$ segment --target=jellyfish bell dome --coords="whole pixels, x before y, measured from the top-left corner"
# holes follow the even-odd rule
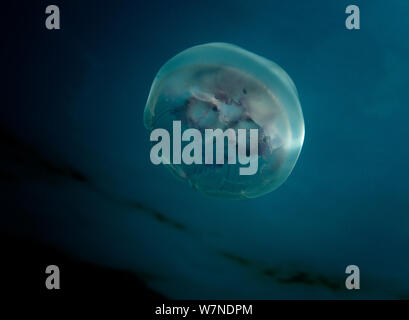
[[[157,74],[152,85],[144,112],[144,123],[146,128],[152,132],[160,127],[174,134],[174,123],[178,123],[180,132],[190,129],[196,129],[204,136],[199,142],[204,146],[198,157],[203,157],[203,161],[190,163],[175,161],[174,157],[164,154],[167,158],[163,163],[178,177],[188,182],[193,188],[212,196],[240,199],[257,197],[272,191],[285,182],[295,165],[301,150],[304,138],[304,121],[296,87],[291,79],[283,69],[273,62],[234,45],[223,43],[210,43],[192,47],[178,54],[165,63]],[[225,159],[224,163],[205,160],[205,149],[210,146],[214,146],[217,138],[210,140],[206,135],[209,129],[223,131],[226,143],[222,146]],[[256,170],[249,174],[241,174],[243,167],[250,166],[255,160]],[[179,149],[183,149],[189,143],[189,139],[182,139]],[[245,140],[239,137],[244,129],[247,133]],[[251,136],[252,129],[258,129],[256,138]],[[248,155],[247,166],[240,158]],[[237,144],[237,151],[228,149]],[[230,161],[231,154],[239,161]],[[244,143],[244,149],[239,146],[240,141]],[[255,149],[249,137],[255,141]],[[217,157],[217,149],[211,156]],[[177,152],[174,145],[172,153]],[[175,141],[175,135],[170,141]]]

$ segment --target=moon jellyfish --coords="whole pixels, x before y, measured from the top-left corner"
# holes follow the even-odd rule
[[[304,138],[304,121],[296,87],[285,71],[273,62],[234,45],[223,43],[211,43],[192,47],[178,54],[163,65],[154,79],[144,112],[144,124],[151,133],[156,129],[164,129],[174,134],[167,142],[173,143],[172,157],[162,150],[163,162],[175,176],[188,182],[193,188],[212,196],[241,199],[257,197],[272,191],[284,183],[293,169],[300,153]],[[180,138],[181,132],[192,128],[203,135],[198,142],[204,147],[195,157],[202,157],[204,161],[183,162],[175,154],[192,142],[188,139]],[[223,133],[225,161],[209,161],[205,157],[205,148],[207,156],[207,147],[216,143],[216,139],[209,140],[206,135],[209,129]],[[236,157],[240,157],[240,152],[257,161],[257,171],[250,174],[240,174],[243,163],[228,158],[231,154]],[[257,155],[252,154],[248,134],[244,140],[240,136],[240,128],[249,131],[257,129],[256,147]],[[175,123],[179,125],[178,132],[175,137]],[[240,139],[245,145],[244,149],[239,146]],[[215,153],[209,153],[211,157],[217,157],[217,149]],[[180,143],[175,145],[175,139],[180,139]],[[237,146],[237,150],[227,150]]]

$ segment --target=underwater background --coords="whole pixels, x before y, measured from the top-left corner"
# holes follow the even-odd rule
[[[19,248],[38,242],[78,261],[127,273],[155,294],[170,298],[197,299],[322,299],[409,298],[409,125],[409,40],[409,1],[330,1],[271,1],[224,0],[220,1],[53,1],[61,10],[61,30],[48,31],[44,26],[46,1],[31,1],[8,4],[1,19],[2,41],[2,96],[0,112],[0,141],[1,233],[20,243]],[[259,198],[238,201],[207,197],[174,178],[166,168],[150,163],[149,133],[143,126],[143,112],[152,82],[159,68],[174,55],[192,46],[209,42],[225,42],[235,44],[275,62],[289,74],[297,87],[305,121],[305,141],[299,160],[287,181],[275,191]],[[345,267],[352,264],[359,266],[361,274],[361,290],[345,290]],[[345,8],[350,4],[360,5],[361,30],[345,29]],[[38,255],[37,265],[53,264],[45,255]],[[2,241],[11,253],[16,243]]]

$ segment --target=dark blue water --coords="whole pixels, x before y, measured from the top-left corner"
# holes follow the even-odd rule
[[[134,272],[153,289],[170,297],[185,298],[403,298],[409,296],[409,189],[408,185],[409,51],[409,3],[405,1],[354,1],[361,9],[361,30],[345,29],[345,9],[349,1],[235,1],[129,1],[61,4],[61,31],[45,30],[43,8],[34,7],[18,33],[6,36],[16,45],[17,51],[3,50],[2,61],[15,61],[6,68],[9,89],[1,109],[1,127],[26,146],[17,164],[12,148],[4,147],[4,169],[14,180],[13,191],[18,204],[8,202],[9,182],[2,181],[5,208],[19,208],[23,213],[17,222],[7,210],[1,216],[14,231],[32,232],[25,221],[34,222],[36,236],[81,259]],[[270,59],[287,71],[297,87],[305,119],[305,142],[296,167],[284,185],[268,195],[253,200],[235,201],[207,197],[174,178],[165,168],[152,165],[149,158],[149,133],[143,126],[143,112],[152,81],[162,64],[179,52],[191,46],[208,42],[228,42]],[[357,264],[361,271],[361,290],[349,293],[344,286],[346,265]]]

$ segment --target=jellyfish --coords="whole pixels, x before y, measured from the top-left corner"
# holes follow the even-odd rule
[[[194,163],[172,162],[171,157],[163,162],[175,176],[189,183],[191,187],[211,196],[238,199],[255,198],[275,190],[286,181],[294,167],[300,154],[304,138],[304,121],[296,87],[286,72],[274,62],[234,45],[225,43],[209,43],[195,46],[183,51],[172,58],[163,65],[153,81],[144,112],[144,125],[151,132],[159,128],[172,132],[173,124],[177,121],[182,130],[195,129],[204,136],[209,130],[240,133],[240,129],[257,131],[255,154],[250,150],[251,143],[248,136],[243,141],[245,147],[240,149],[238,135],[230,140],[227,134],[222,137],[230,141],[222,146],[226,160],[222,163],[215,161],[203,161]],[[228,160],[229,152],[228,147],[238,145],[234,156],[239,157],[241,152],[257,161],[257,173],[245,175],[240,174],[241,163]],[[214,139],[204,138],[200,141],[204,149],[216,143]],[[190,141],[181,141],[182,149]]]

